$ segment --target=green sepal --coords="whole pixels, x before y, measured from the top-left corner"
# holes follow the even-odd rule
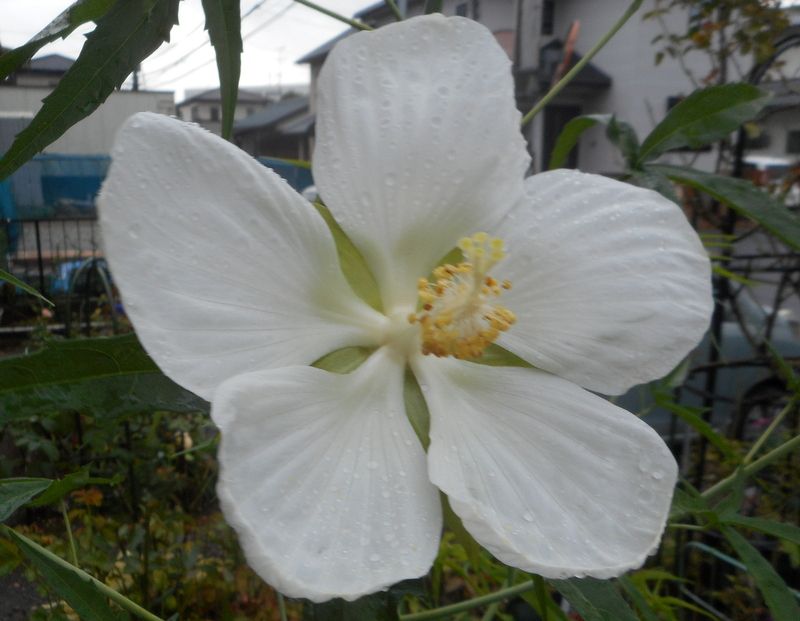
[[[430,414],[422,391],[413,373],[410,368],[406,368],[404,376],[404,380],[403,395],[406,414],[410,422],[424,449],[427,451],[430,441],[429,435],[430,429]]]
[[[377,281],[368,266],[363,256],[335,219],[328,208],[321,201],[316,201],[314,205],[328,226],[334,240],[342,272],[353,290],[361,299],[378,312],[383,312],[381,296]]]
[[[334,373],[341,374],[347,374],[353,371],[363,364],[375,350],[373,348],[353,346],[336,350],[320,358],[311,364],[311,366]]]

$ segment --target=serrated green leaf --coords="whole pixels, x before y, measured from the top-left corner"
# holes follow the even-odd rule
[[[762,518],[750,517],[738,515],[728,515],[721,518],[721,520],[724,524],[758,531],[800,545],[800,527],[792,524],[778,522]]]
[[[729,527],[722,527],[721,532],[733,548],[752,576],[770,611],[774,621],[797,621],[800,617],[800,607],[794,595],[768,561],[741,534]]]
[[[326,206],[318,201],[314,205],[327,224],[334,239],[341,268],[348,282],[358,296],[374,309],[380,312],[382,311],[382,301],[377,282],[360,252],[340,226]]]
[[[0,82],[17,69],[24,63],[31,59],[34,54],[46,45],[60,38],[66,38],[78,27],[90,21],[95,21],[104,15],[115,1],[113,0],[78,0],[59,15],[52,22],[23,45],[0,55]]]
[[[651,165],[649,168],[665,175],[673,180],[706,193],[723,203],[738,213],[758,223],[765,229],[794,249],[800,251],[800,219],[780,202],[748,181],[717,175],[683,167],[663,165]]]
[[[88,575],[53,555],[48,551],[26,537],[6,527],[2,532],[16,543],[37,570],[47,584],[76,611],[81,618],[87,621],[120,621],[121,615],[111,609],[106,598],[98,589]]]
[[[39,352],[0,360],[0,424],[28,417],[42,411],[78,410],[101,418],[154,409],[173,411],[207,411],[207,403],[165,377],[142,348],[133,334],[118,337],[51,341]]]
[[[575,578],[564,580],[549,580],[547,581],[561,593],[586,621],[637,621],[637,618],[612,581],[589,578],[580,579]]]
[[[695,148],[703,146],[726,137],[743,123],[755,117],[769,101],[770,95],[749,84],[736,83],[714,86],[696,91],[675,106],[647,137],[642,144],[638,160],[641,163],[655,158],[669,150],[684,147]]]
[[[91,114],[114,90],[120,86],[141,61],[168,39],[171,28],[177,21],[179,0],[128,0],[117,2],[97,23],[97,27],[89,34],[79,57],[62,78],[51,94],[43,100],[43,105],[29,125],[18,135],[10,148],[0,160],[0,179],[4,179],[37,153],[61,136],[73,125]]]
[[[50,479],[38,478],[10,478],[8,479],[0,479],[0,522],[4,522],[20,507],[24,505],[37,495],[49,487],[52,482]]]
[[[241,34],[240,0],[202,0],[206,21],[206,29],[209,33],[210,40],[215,50],[222,100],[222,125],[221,134],[224,139],[231,139],[238,93],[243,45]]]
[[[19,288],[36,297],[50,306],[54,306],[54,303],[45,297],[39,292],[36,289],[4,270],[0,269],[0,281],[5,281]]]

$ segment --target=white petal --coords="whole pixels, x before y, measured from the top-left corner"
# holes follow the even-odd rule
[[[386,588],[398,581],[426,574],[437,552],[441,526],[441,512],[438,490],[428,481],[424,452],[403,411],[402,364],[389,359],[381,349],[351,375],[338,375],[303,366],[238,376],[221,385],[213,403],[222,428],[218,493],[226,518],[236,530],[250,565],[268,582],[286,595],[323,601],[337,596],[349,600]]]
[[[278,176],[229,143],[196,126],[160,115],[146,113],[133,116],[118,133],[113,152],[113,163],[99,199],[105,247],[116,283],[120,287],[127,311],[147,351],[173,380],[209,400],[219,382],[243,372],[292,364],[306,364],[335,349],[372,340],[365,327],[377,323],[380,317],[353,294],[339,270],[333,241],[321,217]]]
[[[497,232],[507,243],[509,255],[502,267],[502,277],[512,280],[513,290],[503,297],[503,303],[517,315],[517,323],[499,339],[500,344],[534,365],[571,380],[591,390],[616,395],[637,384],[665,376],[698,343],[708,325],[712,307],[710,263],[698,237],[676,205],[656,193],[596,175],[560,170],[533,176],[526,181],[526,196],[507,217]]]
[[[522,191],[522,181],[529,159],[519,128],[520,115],[515,106],[510,61],[489,31],[472,20],[433,15],[412,19],[346,38],[330,54],[320,74],[314,174],[321,197],[365,256],[381,286],[386,309],[416,303],[416,278],[427,275],[435,264],[463,236],[487,228],[509,209]]]
[[[449,498],[452,506],[474,538],[504,563],[548,577],[589,576],[608,578],[640,565],[657,547],[665,523],[677,474],[676,462],[661,439],[646,423],[629,413],[563,379],[532,369],[489,367],[454,360],[425,358],[416,363],[415,374],[426,387],[425,395],[431,414],[431,443],[428,453],[430,478]]]

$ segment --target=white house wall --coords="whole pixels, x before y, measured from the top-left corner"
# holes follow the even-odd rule
[[[132,91],[115,91],[94,113],[71,128],[60,138],[46,148],[45,153],[90,154],[106,154],[110,152],[116,132],[127,118],[138,112],[149,111],[167,114],[174,114],[174,97],[172,92]],[[36,112],[41,106],[41,100],[50,93],[51,89],[9,86],[2,86],[0,90],[0,112]]]

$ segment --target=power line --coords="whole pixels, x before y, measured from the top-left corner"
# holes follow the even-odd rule
[[[261,24],[242,37],[242,40],[245,41],[271,24],[296,5],[291,1],[289,4],[270,17]],[[203,68],[216,61],[216,56],[175,77],[170,78],[166,80],[157,81],[156,84],[149,85],[149,88],[155,88],[181,79]],[[262,5],[267,0],[261,0]],[[248,13],[252,13],[253,8]]]

